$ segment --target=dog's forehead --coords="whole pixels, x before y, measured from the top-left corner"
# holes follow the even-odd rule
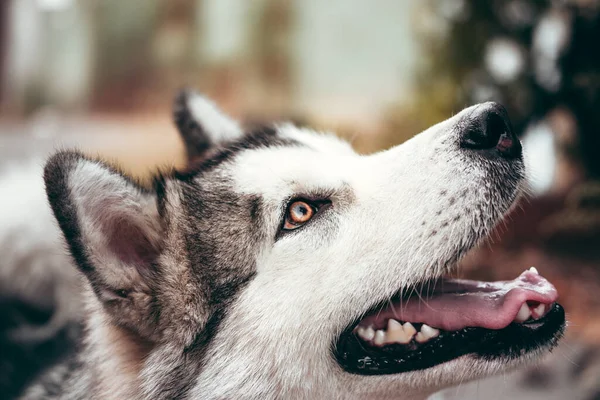
[[[301,143],[305,146],[319,152],[331,155],[356,155],[356,154],[348,142],[338,137],[331,133],[318,132],[311,129],[303,128],[299,128],[291,124],[283,124],[276,127],[277,135],[282,138],[288,138],[297,142]]]
[[[228,173],[234,183],[233,187],[238,192],[248,194],[260,194],[269,199],[277,200],[288,195],[324,191],[337,188],[348,183],[348,178],[353,175],[351,171],[359,157],[353,150],[349,144],[330,134],[325,134],[306,129],[300,129],[290,125],[277,126],[278,137],[294,144],[262,147],[242,152],[236,156],[231,165]]]

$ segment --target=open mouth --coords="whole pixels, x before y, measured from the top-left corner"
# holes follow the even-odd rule
[[[558,297],[556,289],[532,267],[512,281],[486,282],[443,278],[425,283],[416,288],[411,296],[399,295],[388,303],[376,306],[359,321],[353,323],[343,332],[335,345],[334,353],[338,362],[346,372],[366,375],[400,373],[428,368],[468,354],[489,359],[502,357],[515,358],[544,347],[553,347],[561,337],[565,326],[564,310],[556,301]]]

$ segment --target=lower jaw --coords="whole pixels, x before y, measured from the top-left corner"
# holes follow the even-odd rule
[[[458,331],[444,331],[436,338],[416,346],[408,346],[400,344],[392,344],[379,348],[366,346],[355,334],[352,326],[345,330],[335,345],[333,352],[338,363],[346,372],[363,375],[376,375],[393,374],[427,369],[466,355],[490,361],[502,359],[513,360],[537,351],[554,347],[563,334],[565,326],[565,316],[563,308],[556,303],[543,319],[523,324],[512,323],[504,329],[492,330],[481,328],[465,328]]]

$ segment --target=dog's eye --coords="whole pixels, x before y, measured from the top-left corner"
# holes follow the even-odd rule
[[[298,228],[309,221],[317,212],[317,208],[313,205],[310,204],[305,201],[298,200],[291,203],[288,207],[286,213],[285,220],[283,228],[285,230],[292,230]]]

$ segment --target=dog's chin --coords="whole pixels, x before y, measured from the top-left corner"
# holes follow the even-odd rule
[[[518,364],[554,347],[562,336],[566,326],[564,309],[556,302],[558,295],[555,288],[532,267],[512,281],[486,282],[442,278],[421,283],[399,291],[391,300],[372,305],[362,318],[349,324],[333,344],[333,353],[338,364],[348,373],[363,375],[375,375],[396,374],[433,368],[465,356],[478,359],[491,366]],[[413,295],[406,296],[407,291]]]

